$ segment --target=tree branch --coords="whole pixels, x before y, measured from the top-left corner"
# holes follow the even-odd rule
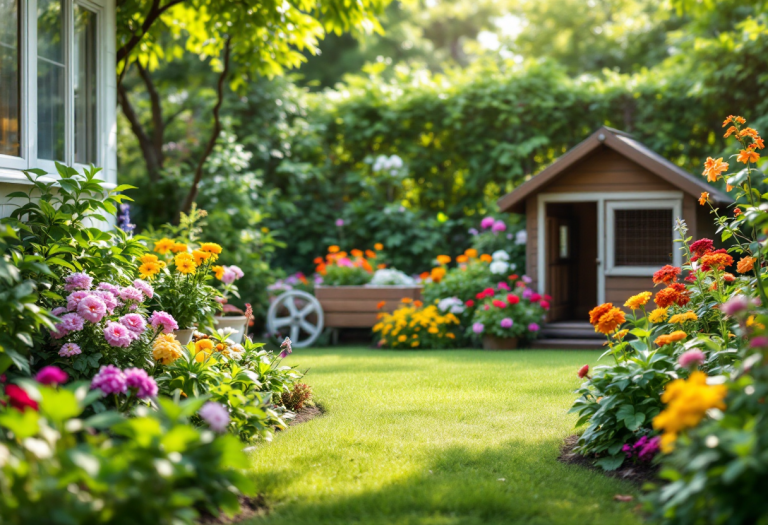
[[[196,167],[193,183],[186,198],[182,210],[188,214],[198,194],[200,182],[202,178],[204,165],[213,150],[221,131],[220,110],[223,102],[224,94],[224,83],[229,70],[229,59],[231,44],[231,36],[227,38],[225,45],[223,61],[224,66],[217,83],[217,101],[213,109],[214,124],[209,141]]]
[[[137,139],[145,159],[149,177],[151,181],[156,182],[159,180],[162,167],[162,162],[158,158],[152,141],[144,129],[135,111],[130,103],[125,87],[121,84],[117,85],[118,102],[130,124],[131,128]]]
[[[156,88],[148,71],[137,61],[136,64],[138,71],[146,86],[151,102],[152,123],[153,123],[152,136],[153,144],[161,166],[164,162],[164,156],[162,152],[162,148],[164,143],[164,135],[165,125],[159,93]]]
[[[161,0],[153,0],[152,4],[139,32],[132,35],[130,39],[117,50],[116,57],[116,63],[119,65],[122,61],[127,59],[133,50],[147,33],[156,20],[166,11],[172,7],[187,0],[170,0],[165,6],[160,6]]]

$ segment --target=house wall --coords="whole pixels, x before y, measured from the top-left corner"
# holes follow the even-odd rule
[[[626,200],[632,200],[632,194],[639,192],[658,192],[681,191],[677,187],[605,146],[563,173],[549,184],[540,189],[540,193],[583,193],[626,192]],[[605,301],[621,306],[628,297],[642,291],[654,291],[651,276],[605,276]],[[527,261],[526,266],[527,274],[534,279],[533,287],[538,287],[538,197],[538,193],[526,198],[526,211],[528,242],[526,251]],[[697,199],[690,195],[684,194],[682,200],[682,215],[688,226],[688,235],[698,239],[704,233],[713,236],[714,229],[711,225],[711,217],[703,212],[704,208],[698,205]],[[698,226],[700,219],[705,226],[700,233]]]

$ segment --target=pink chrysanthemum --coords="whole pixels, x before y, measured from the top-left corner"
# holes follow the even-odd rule
[[[138,289],[132,286],[129,286],[124,288],[120,291],[119,296],[122,300],[126,301],[133,301],[138,303],[143,302],[144,298],[144,294]]]
[[[98,290],[93,292],[92,291],[92,295],[99,298],[104,302],[108,312],[111,314],[120,304],[119,300],[111,292],[102,290]]]
[[[77,344],[73,343],[65,343],[61,348],[58,353],[60,357],[71,357],[75,355],[81,354],[82,352],[80,348]]]
[[[225,432],[230,422],[230,417],[226,407],[216,402],[209,401],[205,403],[199,412],[200,417],[209,425],[211,429],[217,432]]]
[[[106,282],[102,282],[97,286],[97,290],[105,291],[117,296],[119,295],[120,289],[118,286]]]
[[[51,314],[55,316],[60,316],[68,311],[67,308],[63,307],[57,307],[52,310],[51,309]]]
[[[38,383],[45,385],[56,385],[66,383],[68,376],[66,372],[55,366],[45,366],[36,374],[35,379]]]
[[[74,292],[67,297],[67,311],[76,311],[79,305],[80,301],[90,296],[90,292],[84,291],[78,291]]]
[[[500,321],[500,324],[501,328],[507,329],[512,327],[514,323],[512,319],[510,318],[505,318]]]
[[[158,330],[161,326],[164,333],[170,333],[179,328],[178,324],[170,314],[162,311],[154,311],[150,318],[150,322],[154,329]]]
[[[148,376],[147,372],[142,369],[136,368],[128,368],[123,371],[127,387],[134,390],[137,397],[142,399],[156,396],[158,392],[158,387],[154,379]]]
[[[82,317],[75,313],[69,313],[62,316],[60,325],[69,332],[81,331],[84,327],[84,321]]]
[[[686,368],[693,368],[701,365],[706,362],[706,356],[701,350],[697,349],[692,349],[687,351],[680,355],[678,362],[681,367]]]
[[[146,297],[151,299],[153,296],[153,288],[147,282],[140,279],[133,280],[133,286],[137,289],[141,291]]]
[[[100,298],[93,296],[88,296],[80,301],[77,307],[77,313],[84,319],[93,323],[99,323],[105,315],[107,311],[106,305]]]
[[[105,395],[126,393],[127,389],[126,379],[124,373],[119,369],[113,365],[107,365],[102,367],[99,371],[93,378],[91,384],[91,389],[100,389]]]
[[[139,314],[133,313],[129,313],[119,319],[120,324],[121,324],[127,328],[132,332],[138,334],[142,334],[146,329],[146,323],[143,317]]]
[[[104,337],[108,344],[114,347],[128,348],[133,340],[128,329],[120,323],[109,321],[104,329]]]
[[[88,290],[92,287],[93,280],[91,277],[84,273],[76,273],[65,277],[65,284],[64,289],[67,291],[84,290]]]

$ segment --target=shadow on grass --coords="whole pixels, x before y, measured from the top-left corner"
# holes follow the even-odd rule
[[[493,449],[478,450],[456,447],[427,453],[423,468],[383,486],[379,480],[387,477],[376,470],[358,466],[352,451],[318,453],[315,458],[302,457],[302,471],[283,466],[281,472],[264,473],[256,477],[257,486],[267,491],[267,500],[275,489],[290,494],[281,501],[273,502],[273,510],[268,516],[245,522],[253,525],[290,524],[454,525],[507,524],[623,524],[636,523],[629,506],[612,501],[613,494],[633,492],[632,487],[576,467],[563,465],[556,460],[560,443],[553,440],[538,442],[515,440]],[[317,485],[318,472],[312,472],[315,462],[323,464],[324,480]],[[313,476],[312,483],[301,485],[304,476]],[[294,482],[296,492],[291,493]]]

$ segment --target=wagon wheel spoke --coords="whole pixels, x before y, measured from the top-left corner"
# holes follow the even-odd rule
[[[300,328],[306,332],[311,336],[315,334],[317,331],[317,327],[308,322],[307,321],[302,319],[299,323]]]
[[[297,309],[294,301],[295,301],[294,297],[289,297],[285,299],[284,303],[289,312],[291,317],[295,317],[299,314]]]
[[[315,305],[311,303],[309,303],[303,308],[298,312],[299,317],[304,318],[315,310]]]
[[[300,331],[299,326],[298,324],[295,324],[291,326],[290,335],[291,341],[295,341],[298,342],[299,340],[299,335]]]
[[[293,322],[291,317],[281,317],[283,318],[279,318],[275,319],[273,323],[275,328],[281,328],[289,325]]]

